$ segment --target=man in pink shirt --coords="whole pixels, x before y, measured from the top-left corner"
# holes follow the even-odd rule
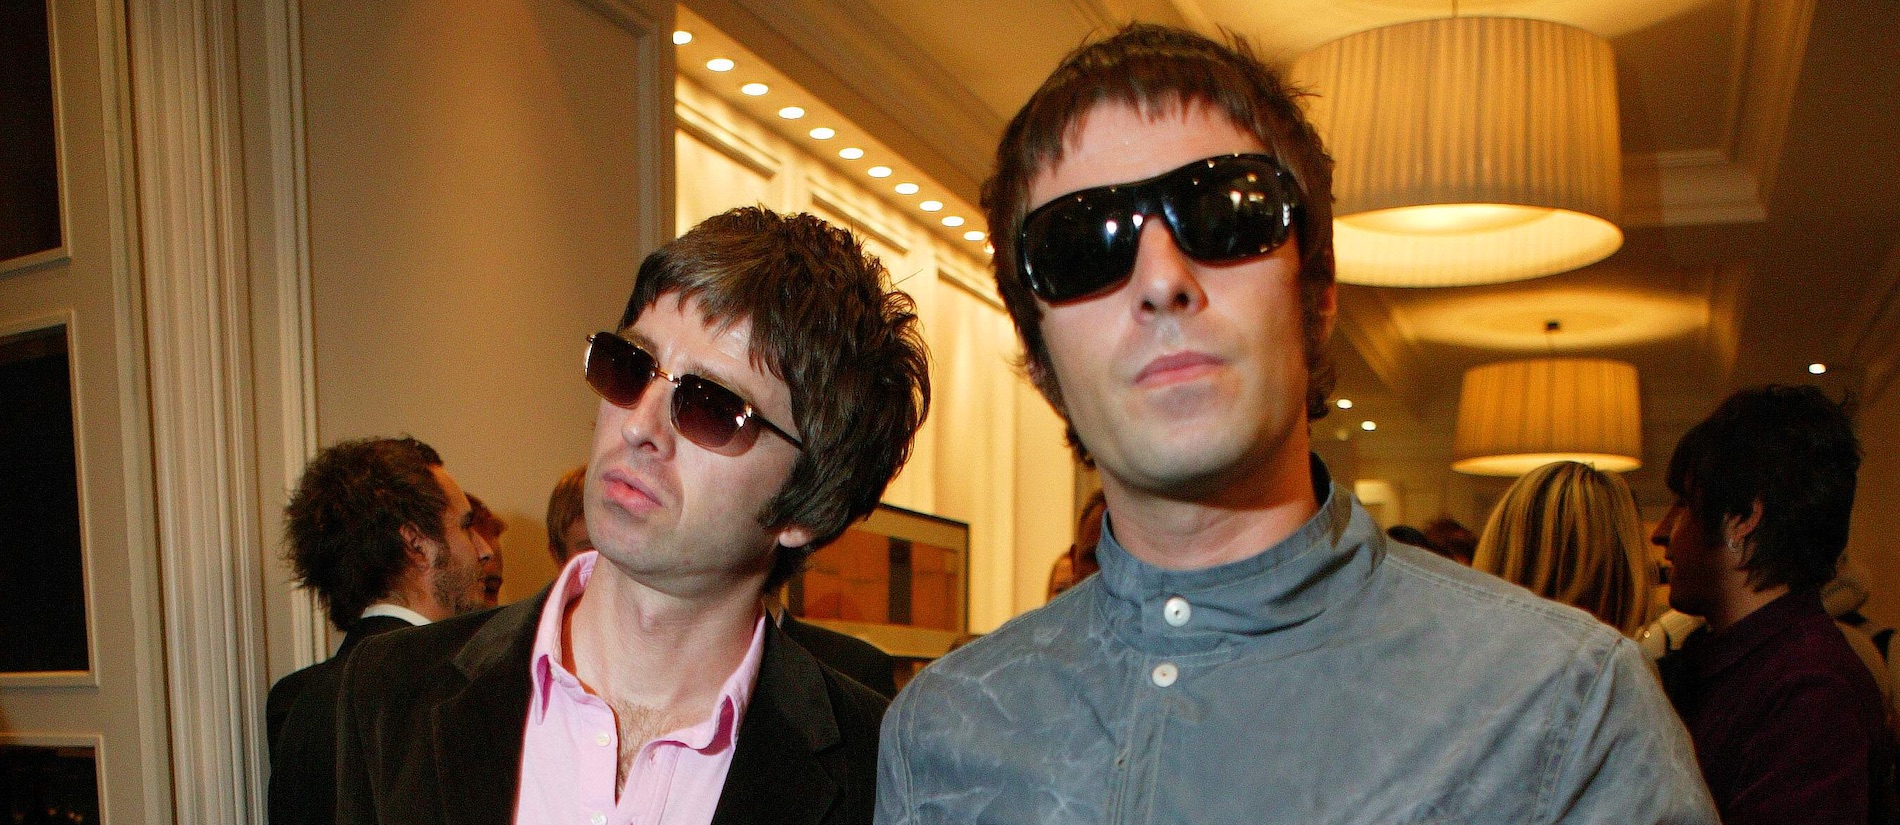
[[[884,270],[849,234],[813,217],[746,207],[714,217],[647,257],[616,330],[589,338],[585,378],[601,399],[585,482],[584,517],[595,551],[574,556],[540,597],[361,647],[345,673],[339,708],[339,823],[869,823],[883,697],[820,663],[767,619],[760,597],[796,573],[808,555],[872,509],[906,456],[929,401],[926,361],[910,297],[886,288]]]

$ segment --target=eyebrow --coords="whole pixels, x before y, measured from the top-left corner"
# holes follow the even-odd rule
[[[674,376],[676,379],[685,375],[695,375],[718,385],[737,395],[743,402],[756,411],[763,415],[761,406],[744,386],[732,377],[724,374],[713,365],[697,363],[689,364],[688,371]],[[630,326],[619,335],[652,354],[657,364],[659,358],[659,346],[650,339]]]

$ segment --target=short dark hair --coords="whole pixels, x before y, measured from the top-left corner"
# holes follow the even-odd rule
[[[566,545],[565,531],[571,523],[584,519],[584,492],[585,478],[588,465],[583,464],[572,468],[563,474],[551,492],[547,507],[546,522],[549,552],[558,566],[566,564],[574,550]]]
[[[400,528],[410,524],[432,540],[445,541],[442,515],[448,506],[446,495],[430,468],[443,465],[439,454],[429,445],[410,437],[371,438],[341,442],[321,451],[307,466],[285,509],[287,554],[299,585],[316,590],[333,625],[344,632],[359,618],[363,610],[392,591],[407,562],[407,547]]]
[[[804,445],[785,485],[756,518],[769,530],[798,524],[814,535],[804,547],[780,549],[765,586],[771,590],[801,569],[808,556],[875,508],[888,483],[908,458],[913,436],[926,417],[930,394],[926,349],[918,329],[915,303],[907,294],[889,287],[885,267],[850,233],[809,214],[781,215],[763,207],[744,207],[708,219],[646,258],[617,329],[625,330],[664,295],[696,299],[707,323],[751,322],[751,357],[788,386],[796,429]]]
[[[1709,418],[1693,427],[1678,443],[1667,468],[1666,484],[1698,522],[1705,536],[1721,537],[1726,517],[1747,518],[1758,500],[1763,513],[1750,538],[1742,567],[1756,590],[1782,585],[1794,587],[1819,586],[1834,577],[1838,560],[1846,545],[1862,452],[1852,424],[1848,403],[1836,403],[1816,387],[1771,385],[1739,391],[1723,402]]]
[[[1300,187],[1302,200],[1298,231],[1305,356],[1309,372],[1307,413],[1310,420],[1325,416],[1335,372],[1324,353],[1325,320],[1319,308],[1327,289],[1335,282],[1332,242],[1332,161],[1295,100],[1299,95],[1257,57],[1246,40],[1233,35],[1225,45],[1185,30],[1134,22],[1108,38],[1073,50],[1010,122],[997,151],[994,175],[983,184],[982,203],[990,231],[997,286],[1024,346],[1024,364],[1032,381],[1059,411],[1065,411],[1040,328],[1041,309],[1019,273],[1017,233],[1026,214],[1031,180],[1042,170],[1060,162],[1071,130],[1096,106],[1122,103],[1153,117],[1195,102],[1210,106],[1256,138],[1292,174]],[[1069,441],[1083,454],[1071,426]]]
[[[497,542],[506,529],[506,523],[476,495],[470,493],[465,495],[469,502],[472,515],[471,528],[485,539]],[[499,544],[492,548],[499,553]]]

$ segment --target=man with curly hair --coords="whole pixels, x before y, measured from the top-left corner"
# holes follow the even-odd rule
[[[267,697],[267,723],[272,765],[268,797],[271,823],[330,823],[334,806],[334,708],[343,661],[364,639],[398,629],[419,625],[484,608],[482,566],[497,550],[475,531],[475,515],[469,499],[431,446],[413,438],[373,438],[341,442],[323,450],[308,464],[286,507],[286,553],[300,585],[316,592],[335,628],[347,633],[335,657],[286,676],[273,685]]]

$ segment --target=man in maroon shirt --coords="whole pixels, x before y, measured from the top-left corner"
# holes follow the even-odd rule
[[[1705,778],[1726,825],[1750,823],[1859,823],[1895,821],[1893,745],[1876,682],[1821,605],[1818,588],[1832,577],[1847,539],[1861,449],[1845,411],[1813,387],[1772,386],[1738,392],[1681,439],[1671,460],[1666,480],[1676,499],[1652,536],[1672,565],[1670,605],[1708,623],[1661,663],[1666,690],[1690,730]]]

